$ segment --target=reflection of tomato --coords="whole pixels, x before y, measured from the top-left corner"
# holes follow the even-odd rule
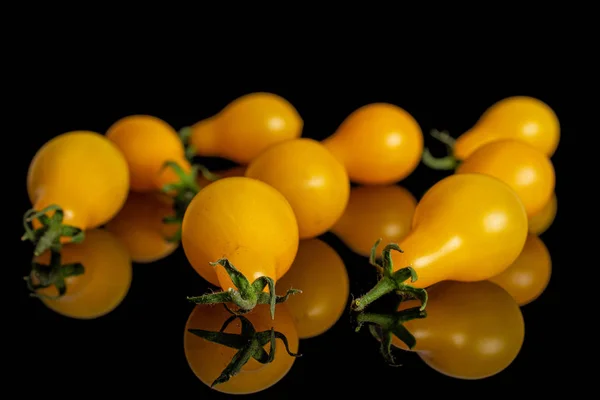
[[[191,167],[185,157],[185,151],[182,143],[176,131],[166,122],[156,117],[144,115],[132,115],[123,118],[114,123],[107,131],[106,136],[118,146],[124,154],[129,166],[131,190],[141,192],[161,190],[165,184],[175,183],[180,180],[171,168],[164,168],[165,161],[175,161],[184,171],[189,172]]]
[[[171,199],[158,193],[141,193],[131,192],[124,206],[114,219],[106,225],[106,229],[112,233],[122,241],[128,249],[133,261],[140,263],[149,263],[163,258],[169,255],[177,248],[178,244],[169,242],[165,239],[173,236],[178,228],[178,224],[165,224],[162,219],[173,214]]]
[[[251,162],[246,171],[246,176],[263,181],[275,188],[286,197],[293,209],[299,226],[299,237],[303,239],[316,237],[328,231],[343,213],[348,201],[350,189],[350,183],[343,165],[320,143],[312,139],[303,138],[281,142],[274,145],[260,154]]]
[[[530,234],[528,237],[522,252],[515,262],[502,273],[489,280],[504,288],[507,292],[513,296],[519,305],[524,305],[534,300],[542,294],[549,282],[551,274],[551,259],[550,254],[546,246],[536,235]]]
[[[222,267],[214,267],[208,264],[225,257],[251,281],[261,276],[267,276],[277,280],[285,274],[293,262],[298,246],[298,227],[292,208],[282,194],[264,182],[244,177],[230,177],[218,180],[202,189],[193,199],[186,210],[182,226],[182,243],[185,253],[191,264],[200,275],[212,284],[220,286],[225,290],[235,287]]]
[[[369,256],[374,242],[381,237],[383,243],[398,243],[410,232],[414,212],[417,202],[413,195],[405,188],[395,185],[388,186],[358,186],[351,189],[349,201],[344,213],[331,230],[338,237],[354,252],[363,256]]]
[[[34,209],[39,211],[53,204],[60,206],[64,212],[63,223],[85,230],[97,228],[113,218],[125,202],[129,186],[128,167],[125,159],[117,147],[103,136],[97,133],[85,131],[76,131],[60,135],[47,142],[38,150],[29,167],[27,179],[27,190]]]
[[[510,186],[517,194],[523,203],[528,216],[535,215],[550,201],[555,185],[555,175],[554,168],[550,160],[545,155],[526,143],[514,140],[499,140],[481,146],[458,166],[456,173],[480,173],[489,175],[501,180]]]
[[[537,99],[524,96],[516,96],[503,99],[486,110],[475,125],[468,131],[462,134],[456,141],[454,145],[454,156],[459,160],[463,160],[470,156],[474,151],[483,145],[501,139],[514,139],[528,143],[547,156],[552,156],[557,148],[560,138],[560,125],[557,117],[553,110],[545,103]]]
[[[81,319],[90,319],[102,316],[110,312],[120,304],[128,292],[132,278],[132,265],[127,249],[116,237],[107,231],[100,229],[86,231],[86,239],[81,243],[75,244],[71,243],[64,245],[61,252],[62,258],[62,264],[81,263],[85,269],[83,274],[66,278],[66,293],[57,299],[41,298],[46,306],[56,312],[65,316]],[[55,296],[59,293],[53,285],[47,288],[37,290],[38,295]],[[34,259],[37,263],[48,264],[50,260],[49,251]]]
[[[210,331],[219,331],[226,320],[231,316],[223,306],[196,305],[192,311],[186,323],[184,337],[184,350],[187,361],[194,374],[205,384],[210,386],[231,361],[237,350],[205,340],[189,332],[188,329],[200,329]],[[281,340],[277,338],[274,360],[270,363],[262,364],[251,358],[238,374],[232,377],[228,381],[214,386],[215,390],[229,394],[246,394],[258,392],[267,389],[281,380],[289,372],[296,358],[288,355]],[[290,352],[297,353],[299,344],[298,335],[292,318],[285,304],[279,304],[276,319],[271,321],[268,305],[260,305],[255,307],[253,311],[245,315],[257,332],[273,329],[284,334],[288,340]],[[240,333],[240,323],[237,319],[229,325],[224,332],[236,334]],[[270,345],[266,345],[265,350],[270,352]]]
[[[259,92],[248,94],[234,100],[216,115],[201,121],[192,126],[189,142],[198,156],[205,156],[222,157],[241,164],[247,164],[268,147],[279,142],[300,137],[303,126],[303,121],[295,108],[285,99],[275,94]]]
[[[300,240],[297,256],[291,268],[278,283],[279,291],[283,295],[288,288],[299,288],[303,290],[302,294],[290,297],[285,304],[293,316],[301,340],[322,334],[334,325],[343,313],[349,293],[349,280],[345,266],[340,256],[326,243],[318,239]]]
[[[353,112],[344,120],[335,133],[322,142],[345,166],[351,181],[364,184],[387,184],[399,181],[411,174],[418,165],[423,149],[423,136],[420,126],[410,114],[401,108],[391,104],[381,103],[374,103],[362,107]]]
[[[412,350],[417,352],[423,361],[438,372],[458,379],[482,379],[499,373],[511,364],[520,351],[524,340],[525,329],[523,317],[519,307],[511,296],[500,287],[488,281],[466,283],[462,282],[448,281],[439,283],[428,289],[429,299],[426,318],[408,321],[403,325],[416,337],[416,345]],[[401,303],[400,310],[418,306],[415,300]],[[394,345],[406,350],[406,345],[394,336],[392,340]]]
[[[536,214],[529,217],[529,232],[538,235],[540,235],[546,231],[553,223],[557,213],[557,197],[554,193],[549,202],[538,212]]]
[[[244,176],[246,170],[246,166],[237,166],[235,167],[221,171],[209,171],[209,173],[213,175],[218,179],[229,177],[240,176]],[[201,173],[198,173],[197,178],[197,183],[200,188],[204,187],[213,182],[213,180],[210,180]]]

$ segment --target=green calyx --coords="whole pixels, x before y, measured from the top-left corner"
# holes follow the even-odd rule
[[[368,324],[370,332],[380,343],[380,352],[386,362],[392,366],[400,366],[401,364],[396,363],[391,350],[392,346],[392,338],[395,336],[407,345],[408,349],[413,349],[416,344],[416,339],[403,324],[410,320],[426,318],[427,313],[419,307],[415,307],[387,314],[369,313],[359,313],[356,319],[358,325],[356,331],[358,332],[364,324]]]
[[[23,223],[25,232],[21,239],[22,241],[29,240],[34,244],[34,255],[38,256],[49,250],[59,252],[62,247],[61,238],[65,237],[69,237],[71,243],[79,243],[84,240],[85,235],[83,230],[69,225],[63,225],[64,211],[60,206],[53,204],[41,210],[30,209],[24,214]],[[42,225],[39,229],[34,229],[32,222],[37,219]],[[50,218],[46,214],[50,212],[54,212]]]
[[[232,377],[239,373],[243,366],[252,358],[262,364],[266,364],[270,363],[274,360],[276,352],[276,339],[280,339],[283,343],[288,354],[293,357],[300,357],[300,354],[292,353],[289,348],[288,340],[284,334],[273,329],[257,332],[251,322],[243,316],[239,315],[233,315],[226,320],[220,330],[217,332],[198,329],[188,329],[189,332],[208,341],[238,350],[228,365],[212,383],[210,387],[226,382]],[[239,334],[227,333],[224,332],[228,325],[236,319],[239,319],[241,323],[241,331]],[[269,353],[263,348],[268,344],[270,344]]]
[[[225,291],[206,294],[201,296],[187,297],[188,300],[196,304],[208,304],[231,303],[238,307],[234,314],[242,315],[252,310],[256,305],[263,304],[269,304],[271,318],[274,319],[275,309],[276,304],[285,302],[290,295],[302,293],[299,289],[289,289],[284,296],[277,296],[275,292],[275,282],[271,277],[262,276],[250,283],[248,279],[226,259],[222,258],[215,262],[209,263],[213,266],[221,265],[226,271],[237,289],[230,288]],[[263,291],[267,285],[269,289],[268,294]]]
[[[376,250],[382,239],[378,239],[372,248],[370,256],[370,264],[374,266],[378,269],[380,278],[377,284],[371,290],[361,297],[354,300],[351,304],[351,309],[358,312],[362,311],[369,305],[388,293],[395,292],[403,298],[413,298],[421,301],[421,305],[420,310],[424,310],[426,306],[428,298],[427,290],[413,287],[405,282],[410,278],[411,282],[415,282],[418,279],[416,271],[411,267],[406,267],[394,272],[391,254],[392,250],[403,252],[397,244],[391,243],[385,246],[381,254],[382,264],[379,265],[376,258]]]
[[[191,127],[184,127],[178,132],[180,139],[182,142],[184,146],[186,159],[191,162],[195,156],[196,152],[196,151],[195,147],[189,144],[189,139],[192,133],[192,131]]]
[[[61,253],[51,249],[50,264],[44,264],[32,262],[32,268],[29,276],[24,277],[28,288],[33,293],[29,294],[33,297],[53,299],[57,299],[63,296],[66,292],[66,277],[81,275],[85,272],[84,266],[80,263],[61,264]],[[37,293],[38,289],[46,288],[51,286],[55,286],[58,292],[58,296],[49,296]]]
[[[432,137],[446,145],[448,155],[440,158],[437,158],[433,156],[428,148],[425,148],[422,155],[422,162],[429,168],[437,170],[453,170],[458,166],[459,162],[452,154],[456,140],[449,135],[447,131],[439,131],[434,129],[429,133]]]

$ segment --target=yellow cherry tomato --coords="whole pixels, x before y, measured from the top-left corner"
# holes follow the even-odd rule
[[[349,202],[342,216],[330,230],[354,252],[363,256],[369,256],[374,242],[380,237],[384,243],[398,243],[410,232],[413,217],[417,202],[413,195],[405,188],[395,185],[385,186],[358,186],[351,189]]]
[[[525,96],[516,96],[503,99],[486,110],[474,126],[457,138],[453,149],[455,158],[463,160],[470,156],[476,149],[490,142],[502,139],[516,139],[530,144],[548,157],[552,156],[557,149],[560,138],[560,124],[555,112],[546,104],[540,100]]]
[[[546,231],[553,223],[557,213],[557,199],[556,194],[553,194],[549,202],[537,213],[529,217],[529,232],[538,235],[540,235]]]
[[[309,138],[302,138],[283,142],[272,146],[256,157],[247,168],[245,175],[250,178],[258,179],[272,186],[285,196],[294,210],[299,228],[299,235],[301,239],[311,238],[321,235],[331,228],[343,213],[348,201],[350,189],[350,183],[343,165],[319,142]]]
[[[166,239],[175,235],[179,226],[175,224],[165,224],[163,219],[174,214],[172,207],[173,200],[159,193],[141,193],[131,192],[124,206],[114,219],[108,222],[105,228],[122,241],[128,249],[133,261],[139,263],[149,263],[167,257],[178,247],[178,243],[171,243]]]
[[[199,156],[222,157],[244,165],[248,163],[269,146],[279,142],[300,137],[303,129],[303,121],[295,108],[286,100],[280,96],[271,93],[257,92],[242,96],[233,101],[217,114],[193,125],[189,139],[189,143]]]
[[[210,174],[215,176],[213,177],[216,179],[212,180],[208,179],[204,174],[200,173],[197,176],[197,183],[200,188],[204,187],[213,182],[214,180],[229,177],[244,176],[246,170],[246,166],[236,166],[226,170],[214,171],[209,171]]]
[[[349,293],[349,278],[344,264],[340,256],[326,243],[318,239],[308,239],[300,241],[298,252],[292,267],[279,282],[279,288],[302,288],[302,294],[290,297],[285,303],[292,315],[296,325],[300,339],[310,338],[323,334],[336,323],[344,311]]]
[[[514,140],[499,140],[481,146],[476,150],[458,166],[456,173],[478,173],[490,175],[501,180],[510,186],[517,194],[525,207],[528,217],[532,216],[541,211],[551,198],[555,187],[555,172],[551,161],[543,154],[529,144]]]
[[[426,318],[408,321],[404,325],[416,339],[416,345],[413,349],[428,366],[443,374],[454,378],[471,380],[481,379],[495,375],[506,369],[515,359],[522,348],[525,332],[524,320],[520,308],[509,294],[500,287],[488,281],[472,282],[468,283],[452,281],[440,282],[429,289],[429,299]],[[400,310],[419,306],[415,300],[401,303]],[[406,345],[394,336],[392,340],[393,345],[406,350]]]
[[[216,380],[231,361],[238,350],[206,340],[191,333],[188,329],[200,329],[213,332],[218,332],[226,321],[231,316],[223,306],[196,305],[192,311],[185,325],[184,342],[184,352],[189,366],[200,381],[209,386]],[[213,387],[216,391],[228,394],[249,394],[262,391],[272,386],[281,380],[290,371],[296,358],[287,354],[281,340],[276,338],[275,357],[271,363],[261,364],[252,358],[244,365],[239,373],[223,383],[218,384]],[[250,313],[244,315],[251,323],[254,329],[258,332],[272,329],[285,335],[291,352],[297,353],[299,344],[298,335],[292,317],[286,308],[286,304],[279,304],[277,318],[271,321],[267,304],[255,307]],[[237,320],[227,326],[223,332],[233,334],[240,334],[241,328]],[[265,345],[264,350],[270,353],[270,345]]]
[[[129,185],[129,176],[127,164],[123,155],[115,145],[100,134],[87,131],[72,131],[58,136],[45,143],[35,155],[29,167],[27,179],[27,188],[30,200],[35,210],[39,211],[53,204],[60,206],[64,213],[63,223],[84,230],[94,229],[104,224],[116,215],[126,201]]]
[[[388,184],[400,181],[412,173],[418,165],[423,149],[423,137],[421,129],[416,120],[405,110],[392,104],[380,103],[373,103],[361,107],[348,116],[337,129],[335,133],[322,142],[345,166],[351,181],[363,184]]]
[[[123,118],[114,123],[107,131],[106,136],[118,146],[124,154],[129,166],[131,190],[139,192],[160,191],[165,184],[179,182],[178,177],[171,168],[164,168],[165,162],[170,161],[176,162],[184,171],[189,172],[191,167],[185,157],[185,149],[175,129],[166,122],[156,117],[145,115],[132,115]]]
[[[55,286],[36,290],[37,294],[45,296],[40,299],[50,309],[64,316],[79,319],[93,319],[106,315],[115,309],[125,298],[129,290],[132,279],[132,269],[131,260],[126,247],[111,233],[102,229],[95,229],[86,232],[86,239],[81,243],[67,243],[62,247],[61,256],[61,264],[81,263],[85,269],[83,274],[66,278],[66,293],[57,299],[47,298],[57,296],[58,292]],[[35,258],[35,262],[48,265],[50,261],[50,251]]]
[[[184,215],[182,227],[182,244],[187,257],[194,269],[207,281],[224,289],[235,288],[225,270],[219,266],[215,267],[208,264],[222,258],[227,258],[250,282],[261,276],[267,276],[275,280],[281,278],[290,267],[296,255],[298,247],[298,226],[291,206],[282,194],[264,182],[245,177],[231,177],[218,180],[202,189],[191,201]]]
[[[527,304],[538,298],[545,290],[550,280],[552,267],[550,254],[544,243],[535,234],[529,234],[522,252],[515,262],[500,274],[489,280],[504,288],[510,294],[511,294],[517,303],[522,306]]]

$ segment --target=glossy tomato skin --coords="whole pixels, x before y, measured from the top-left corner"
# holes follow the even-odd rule
[[[538,235],[540,235],[546,231],[553,223],[557,213],[557,199],[556,194],[553,194],[549,202],[537,213],[529,217],[529,232]]]
[[[162,169],[166,161],[175,161],[185,170],[189,170],[189,164],[185,158],[185,152],[184,147],[175,129],[166,122],[156,117],[147,115],[132,115],[119,119],[107,130],[106,137],[116,144],[125,156],[130,172],[130,183],[132,191],[142,192],[157,191],[161,189],[164,184],[177,182],[178,178],[170,168]]]
[[[291,296],[285,303],[295,322],[300,339],[310,338],[323,334],[333,326],[344,312],[349,293],[349,280],[346,268],[340,256],[326,243],[318,239],[307,239],[300,241],[298,252],[292,267],[278,283],[278,294],[282,295],[290,288],[302,288],[302,294]]]
[[[127,248],[114,235],[103,229],[95,229],[86,232],[86,237],[84,241],[76,244],[68,243],[64,245],[61,252],[63,264],[76,263],[82,263],[84,267],[84,274],[66,278],[66,294],[58,299],[52,299],[42,298],[42,302],[49,308],[61,315],[77,319],[93,319],[106,315],[115,309],[125,298],[129,290],[132,279],[132,268],[131,261]],[[56,296],[58,293],[55,286],[36,291],[47,296]],[[48,264],[50,259],[50,252],[46,252],[33,260],[40,263]]]
[[[457,167],[456,173],[482,173],[498,178],[510,186],[517,194],[523,203],[529,217],[541,211],[544,206],[551,200],[555,186],[555,170],[549,158],[527,143],[515,140],[501,140],[482,145]]]
[[[332,228],[332,232],[346,244],[352,251],[365,257],[369,256],[373,245],[378,238],[382,238],[382,243],[398,243],[410,232],[413,217],[417,202],[414,196],[406,189],[397,185],[392,185],[378,186],[356,186],[351,189],[348,204],[342,216]]]
[[[454,378],[471,380],[481,379],[495,375],[506,369],[515,359],[520,351],[524,342],[525,326],[520,308],[511,296],[500,287],[488,281],[468,282],[445,281],[437,284],[428,289],[429,299],[427,306],[427,318],[412,320],[403,325],[416,337],[416,345],[413,349],[428,366],[443,374]],[[401,309],[419,306],[418,302],[412,300],[401,304]],[[394,336],[392,344],[407,351],[406,345]]]
[[[159,193],[144,193],[130,192],[125,205],[116,216],[106,225],[106,229],[118,238],[127,248],[133,261],[139,263],[149,263],[167,257],[178,247],[178,243],[169,242],[165,239],[177,234],[178,224],[164,224],[163,218],[173,215],[172,200],[166,196]]]
[[[421,129],[416,120],[405,110],[392,104],[382,103],[373,103],[361,107],[348,116],[337,129],[335,133],[322,142],[345,166],[351,181],[362,184],[383,185],[401,181],[413,172],[420,162],[423,146],[423,137]]]
[[[292,104],[282,97],[272,93],[258,92],[248,94],[236,99],[230,103],[218,114],[194,124],[191,128],[190,144],[195,148],[197,155],[202,156],[222,157],[243,165],[248,164],[265,149],[276,143],[300,137],[303,129],[303,120]]]
[[[196,305],[192,311],[185,325],[184,340],[184,352],[189,366],[198,379],[208,386],[216,379],[230,362],[237,350],[207,341],[189,332],[188,329],[201,329],[211,331],[219,331],[226,320],[231,316],[222,305]],[[272,386],[281,380],[291,369],[295,361],[295,357],[288,355],[281,340],[277,339],[275,357],[272,362],[264,365],[252,359],[243,367],[241,371],[227,382],[214,386],[214,390],[228,394],[249,394],[262,391]],[[257,332],[273,329],[284,334],[288,340],[290,351],[297,354],[299,345],[298,335],[291,315],[284,304],[277,305],[277,317],[272,321],[267,305],[258,305],[249,313],[245,315],[252,324]],[[224,333],[240,334],[240,322],[236,320],[228,326]],[[264,349],[269,352],[269,344]]]
[[[318,236],[329,230],[341,216],[345,209],[348,202],[350,190],[350,183],[344,166],[319,142],[309,138],[302,138],[286,141],[276,144],[267,149],[255,158],[249,165],[245,173],[247,177],[260,180],[270,185],[282,193],[292,206],[298,222],[300,239],[306,239]]]
[[[454,156],[459,160],[463,160],[470,156],[476,149],[485,144],[502,139],[513,139],[525,142],[531,145],[550,158],[557,149],[560,138],[560,124],[558,118],[552,109],[545,103],[537,99],[525,96],[514,96],[499,101],[486,110],[475,125],[456,140],[454,147]]]
[[[552,271],[552,266],[551,257],[549,252],[543,241],[533,234],[529,234],[523,250],[515,262],[500,274],[490,279],[493,282],[505,289],[515,300],[521,307],[537,299],[544,291],[549,283]]]
[[[276,280],[283,276],[290,267],[296,255],[298,247],[298,228],[294,212],[285,197],[274,188],[263,182],[245,177],[231,177],[218,180],[203,188],[193,199],[189,205],[184,216],[182,226],[182,244],[186,255],[192,266],[205,280],[226,290],[233,285],[221,266],[213,267],[208,264],[225,257],[251,281],[262,275],[268,276]]]
[[[117,147],[102,135],[88,131],[73,131],[58,136],[45,143],[34,156],[29,167],[27,178],[27,190],[34,209],[38,211],[53,204],[60,206],[64,212],[63,224],[77,227],[84,230],[96,228],[104,224],[116,215],[125,202],[129,186],[129,175],[126,160]]]
[[[427,191],[417,205],[413,219],[411,232],[398,244],[404,252],[392,252],[393,269],[397,270],[411,265],[418,274],[418,280],[410,285],[417,287],[424,288],[444,280],[471,281],[485,280],[500,273],[516,260],[525,243],[528,229],[526,212],[523,205],[514,191],[506,184],[495,178],[480,174],[455,174],[439,181]]]

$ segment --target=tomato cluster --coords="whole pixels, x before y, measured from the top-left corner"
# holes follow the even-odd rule
[[[132,263],[149,263],[169,256],[181,245],[192,268],[218,291],[187,297],[195,305],[184,332],[184,349],[190,368],[202,382],[226,393],[254,393],[282,380],[298,356],[299,341],[323,334],[337,322],[348,305],[351,281],[341,256],[319,236],[332,231],[352,252],[367,258],[380,278],[372,289],[349,302],[359,327],[367,323],[386,360],[393,364],[392,346],[418,353],[425,363],[443,374],[464,379],[480,379],[499,373],[515,359],[524,341],[524,321],[519,307],[536,299],[545,290],[551,275],[551,257],[540,237],[556,217],[555,172],[550,158],[558,146],[560,128],[556,115],[545,103],[530,97],[511,97],[492,105],[469,131],[456,139],[435,130],[432,135],[445,143],[452,154],[436,159],[425,146],[421,126],[406,110],[388,103],[370,103],[350,113],[333,134],[321,141],[302,136],[303,120],[292,104],[272,93],[252,93],[234,100],[217,114],[179,131],[155,116],[131,115],[118,120],[103,134],[86,131],[67,132],[45,143],[33,157],[26,180],[32,207],[24,216],[25,236],[34,246],[32,269],[26,279],[29,289],[50,309],[72,318],[91,319],[109,313],[125,299],[132,279]],[[397,183],[411,175],[421,161],[430,168],[455,170],[452,174],[433,184],[419,200]],[[194,161],[207,156],[224,158],[239,164],[228,171],[210,171]],[[386,295],[394,297],[393,308],[372,313],[370,306]]]

